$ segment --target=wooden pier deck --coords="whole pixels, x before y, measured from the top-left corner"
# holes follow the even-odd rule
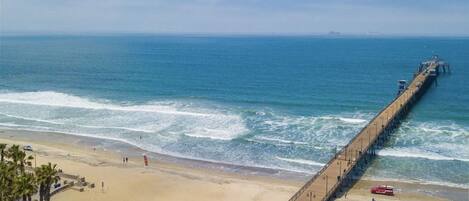
[[[353,182],[353,177],[356,173],[357,169],[364,168],[372,156],[376,153],[376,149],[383,145],[386,139],[399,122],[407,113],[412,106],[423,94],[426,90],[433,82],[439,74],[439,68],[443,68],[445,72],[449,65],[444,64],[436,57],[433,59],[423,63],[415,74],[413,79],[403,91],[388,105],[379,112],[351,141],[339,151],[335,155],[327,164],[308,181],[298,192],[293,195],[289,201],[321,201],[332,200],[336,195],[340,194],[341,189]]]

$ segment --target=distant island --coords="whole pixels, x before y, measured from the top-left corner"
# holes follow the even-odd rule
[[[341,33],[336,31],[330,31],[330,33],[329,31],[327,35],[336,36],[341,35]]]

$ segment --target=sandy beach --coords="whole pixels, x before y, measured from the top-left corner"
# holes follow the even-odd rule
[[[336,200],[343,201],[349,200],[354,201],[371,200],[371,198],[375,198],[378,201],[393,201],[397,200],[414,201],[431,201],[454,200],[460,201],[468,200],[469,192],[467,189],[457,188],[445,186],[437,185],[404,182],[390,181],[359,180],[348,192],[346,199],[344,196]],[[382,185],[383,184],[389,185],[395,187],[395,196],[375,195],[370,194],[370,186]]]
[[[79,192],[72,189],[60,193],[52,197],[54,201],[94,200],[98,201],[181,200],[254,200],[258,201],[265,200],[288,200],[304,182],[297,178],[286,178],[278,176],[268,176],[260,174],[249,174],[249,170],[240,173],[213,168],[204,168],[162,160],[150,158],[150,167],[143,167],[143,158],[137,154],[140,150],[134,147],[133,154],[124,154],[122,149],[117,151],[108,146],[103,146],[106,140],[94,139],[100,146],[82,142],[93,139],[62,134],[12,130],[0,130],[0,143],[27,145],[33,145],[37,164],[43,164],[49,162],[56,163],[65,173],[82,175],[90,182],[96,184],[96,188],[86,188],[84,192]],[[469,195],[465,189],[433,185],[424,185],[413,183],[391,182],[360,180],[347,194],[347,198],[343,197],[338,200],[369,200],[373,197],[377,200],[427,200],[431,201],[444,200],[465,200],[465,195]],[[395,186],[398,192],[395,197],[370,195],[369,190],[370,186],[384,183]],[[124,165],[121,159],[125,156],[129,156],[129,162]],[[104,181],[104,188],[101,187]]]

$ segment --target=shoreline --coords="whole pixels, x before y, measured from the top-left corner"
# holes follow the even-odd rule
[[[98,185],[99,180],[94,172],[93,168],[111,169],[117,174],[130,174],[126,170],[135,170],[139,173],[131,173],[133,178],[136,178],[137,182],[143,179],[141,174],[150,174],[157,177],[172,177],[182,180],[169,190],[167,200],[178,200],[181,195],[174,191],[182,184],[203,191],[195,194],[201,194],[200,200],[288,200],[303,184],[310,176],[296,172],[287,171],[265,168],[242,166],[175,157],[167,155],[148,152],[135,146],[118,141],[50,132],[31,131],[0,128],[0,142],[23,144],[30,144],[37,148],[38,161],[48,160],[58,164],[59,168],[71,162],[79,164],[82,168],[76,169],[69,167],[63,169],[67,172],[75,173],[86,172],[81,175],[92,179]],[[469,198],[469,189],[441,185],[412,182],[383,180],[369,180],[373,178],[361,178],[350,190],[346,199],[341,198],[337,200],[353,200],[355,196],[358,200],[370,197],[369,187],[382,183],[394,185],[400,196],[390,197],[379,197],[379,200],[394,200],[399,197],[406,198],[406,200],[464,200]],[[91,195],[102,197],[102,195],[85,192],[81,194],[74,193],[73,198],[85,200]],[[142,153],[148,154],[150,161],[150,167],[144,169]],[[57,200],[75,200],[68,197],[61,199],[62,196],[70,195],[72,191],[68,191],[57,195]],[[130,165],[122,166],[122,156],[129,157]],[[133,200],[146,200],[153,197],[148,195],[137,198],[130,194]],[[154,185],[162,180],[155,177],[155,181],[145,181],[149,186]],[[203,182],[204,186],[212,186],[211,188],[189,184],[194,181]],[[235,199],[241,190],[248,196],[241,199]],[[217,195],[223,195],[227,197],[208,196],[206,192],[213,192]],[[236,186],[229,189],[223,188],[223,183]],[[253,185],[256,186],[248,189],[244,185]],[[109,200],[104,197],[97,200]],[[153,192],[152,188],[146,190]],[[270,197],[275,194],[275,199]],[[246,189],[249,193],[245,193]]]
[[[65,133],[49,131],[41,131],[17,129],[5,128],[0,127],[0,139],[5,139],[13,137],[20,140],[25,141],[50,140],[55,140],[61,143],[70,143],[79,146],[85,147],[89,149],[97,148],[101,148],[105,150],[113,150],[110,152],[123,153],[129,156],[142,158],[142,155],[145,154],[154,160],[161,161],[165,163],[170,163],[192,168],[209,169],[231,173],[246,175],[251,175],[266,176],[281,179],[286,179],[294,181],[304,182],[304,177],[309,177],[312,175],[304,172],[256,166],[245,166],[215,161],[191,158],[180,157],[172,155],[154,152],[143,149],[133,144],[118,140]],[[34,136],[30,134],[34,132]]]
[[[125,166],[122,162],[123,151],[137,148],[126,145],[119,150],[113,150],[114,142],[98,141],[99,146],[90,145],[87,139],[75,136],[59,136],[49,133],[35,133],[35,140],[25,135],[30,132],[2,129],[0,133],[0,142],[9,144],[32,145],[37,161],[37,165],[49,162],[55,163],[67,174],[79,175],[88,181],[95,184],[96,188],[85,188],[85,192],[79,192],[72,189],[60,193],[52,197],[52,201],[80,201],[85,200],[116,201],[181,200],[205,200],[209,201],[226,200],[234,201],[241,200],[279,200],[288,200],[301,183],[283,180],[254,174],[250,175],[237,174],[220,170],[202,168],[164,161],[149,157],[150,163],[149,167],[143,167],[143,157],[139,155],[126,155],[130,160]],[[104,188],[101,188],[101,182],[104,182]],[[51,136],[43,138],[46,134]]]

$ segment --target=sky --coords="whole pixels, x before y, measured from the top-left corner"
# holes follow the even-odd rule
[[[407,35],[455,35],[469,36],[469,0],[0,0],[0,32],[13,33],[182,33],[219,34],[323,34],[332,31],[348,34]]]

